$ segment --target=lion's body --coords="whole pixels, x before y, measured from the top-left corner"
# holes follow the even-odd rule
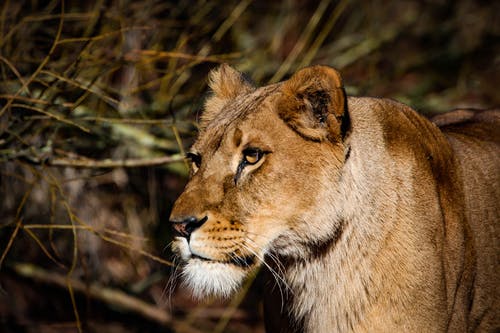
[[[498,129],[495,136],[480,137],[461,134],[461,139],[467,141],[466,148],[455,142],[451,147],[438,128],[406,106],[392,101],[367,98],[350,98],[348,106],[352,124],[349,161],[344,167],[344,214],[351,217],[344,227],[341,235],[330,248],[323,249],[318,258],[293,265],[289,269],[295,295],[288,300],[301,315],[281,318],[278,313],[270,315],[269,332],[289,331],[330,332],[421,332],[494,331],[499,328],[498,261],[499,240],[498,235],[500,188],[500,170]],[[460,127],[486,126],[490,129],[500,124],[499,113],[486,123],[454,125],[454,132],[463,133]],[[281,308],[276,302],[281,296],[274,292],[265,313]],[[293,325],[296,317],[307,319]],[[300,298],[298,305],[294,303],[294,298]],[[461,151],[456,153],[452,147]]]
[[[464,311],[469,320],[469,327],[481,332],[488,331],[497,331],[500,327],[499,263],[500,259],[499,255],[500,187],[500,112],[496,110],[479,112],[465,111],[457,111],[448,113],[453,118],[442,124],[438,123],[449,141],[457,160],[456,167],[460,177],[465,204],[462,208],[465,214],[465,220],[470,230],[470,236],[473,249],[474,266],[472,270],[473,282],[470,289],[466,290],[467,294],[462,296],[464,300]]]
[[[435,118],[442,130],[403,104],[383,99],[344,97],[337,74],[329,68],[320,67],[301,71],[282,84],[254,89],[227,67],[212,75],[212,87],[216,94],[207,104],[200,136],[192,149],[200,159],[195,173],[173,209],[172,219],[180,233],[173,247],[186,262],[184,273],[186,282],[198,296],[230,294],[260,264],[265,263],[271,277],[265,297],[266,328],[270,332],[493,332],[500,329],[498,279],[499,245],[500,160],[499,113],[494,111],[478,113],[463,111]],[[185,222],[189,216],[195,216],[199,224]]]

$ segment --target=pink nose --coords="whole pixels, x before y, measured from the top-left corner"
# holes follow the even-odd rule
[[[203,225],[209,218],[206,216],[198,220],[195,216],[190,216],[179,220],[171,220],[173,232],[174,236],[180,237],[184,237],[189,239],[191,233]]]

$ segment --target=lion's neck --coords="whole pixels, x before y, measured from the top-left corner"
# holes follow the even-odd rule
[[[388,186],[381,191],[379,186],[373,180],[378,177],[369,169],[360,170],[356,165],[366,168],[367,160],[355,161],[359,158],[354,152],[350,158],[351,168],[344,172],[342,182],[347,185],[334,196],[342,199],[323,204],[332,207],[331,216],[335,216],[337,222],[331,224],[340,227],[331,242],[322,245],[306,258],[284,261],[286,282],[291,290],[289,300],[284,302],[284,309],[296,327],[290,331],[317,332],[358,332],[369,331],[378,325],[373,319],[380,311],[386,315],[386,319],[395,312],[398,306],[404,306],[407,298],[399,289],[404,290],[406,268],[399,264],[413,255],[405,252],[391,238],[396,234],[405,233],[405,226],[400,223],[409,205],[401,197],[391,197],[398,192]],[[380,301],[389,295],[390,302]],[[321,224],[326,221],[314,221]]]
[[[372,270],[371,257],[370,253],[372,249],[367,248],[366,243],[354,235],[352,225],[346,224],[339,239],[308,260],[294,262],[287,267],[286,274],[286,280],[292,291],[291,301],[293,305],[289,308],[290,314],[298,322],[302,323],[305,332],[332,332],[332,328],[338,332],[350,332],[364,315],[366,310],[370,308],[379,291],[374,283],[375,274]]]
[[[446,165],[442,166],[435,163],[450,163],[450,156],[416,143],[420,134],[424,135],[437,129],[419,120],[411,112],[390,114],[394,118],[399,117],[399,123],[408,122],[406,129],[415,131],[397,145],[389,138],[382,135],[381,122],[387,128],[400,128],[389,119],[375,117],[376,104],[358,117],[352,112],[353,129],[362,128],[362,132],[353,131],[349,139],[351,151],[340,176],[332,180],[325,178],[320,182],[329,188],[330,196],[325,196],[304,220],[311,226],[310,233],[315,235],[300,234],[292,241],[278,243],[282,249],[292,248],[294,259],[281,261],[285,281],[290,290],[288,298],[283,300],[283,312],[278,305],[273,312],[278,318],[280,311],[285,318],[280,324],[291,322],[291,328],[279,332],[421,332],[444,331],[454,323],[447,322],[451,312],[462,304],[455,301],[461,283],[470,283],[469,275],[462,271],[461,247],[466,242],[460,216],[452,215],[461,210],[459,190],[455,196],[447,192],[442,193],[458,199],[448,216],[443,216],[442,204],[451,205],[438,196],[454,180],[439,173],[433,177],[433,173],[454,168]],[[315,252],[313,243],[324,235],[325,225],[328,230],[341,230],[331,235],[331,243]],[[459,322],[466,320],[463,314],[452,320]],[[311,240],[310,247],[302,245],[305,238]],[[354,100],[350,105],[352,111],[358,102]],[[268,297],[282,297],[269,292]],[[397,130],[394,136],[404,132]],[[451,239],[456,245],[446,242]],[[446,276],[447,269],[452,272]]]

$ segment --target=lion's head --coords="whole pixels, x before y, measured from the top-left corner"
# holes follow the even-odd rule
[[[243,280],[261,264],[278,256],[297,258],[305,256],[310,250],[333,238],[341,224],[334,209],[337,198],[336,184],[347,153],[343,140],[349,124],[345,106],[346,100],[339,73],[328,67],[318,66],[302,69],[285,82],[258,88],[245,81],[240,73],[225,64],[210,74],[210,84],[213,94],[207,101],[201,120],[199,137],[188,154],[192,167],[190,180],[175,204],[170,218],[175,234],[173,245],[174,252],[185,262],[183,269],[184,280],[197,297],[210,295],[227,296],[239,286]]]

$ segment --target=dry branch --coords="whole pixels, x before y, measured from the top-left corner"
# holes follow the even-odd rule
[[[169,325],[172,321],[171,316],[165,311],[139,299],[118,290],[101,286],[95,283],[88,285],[81,281],[73,278],[69,279],[63,275],[47,271],[35,265],[23,263],[15,263],[12,267],[17,274],[23,277],[33,279],[45,283],[55,285],[62,288],[67,288],[68,284],[71,284],[73,290],[78,293],[86,294],[92,298],[103,302],[109,305],[120,308],[129,312],[133,312],[162,325]]]
[[[117,168],[121,167],[125,168],[144,167],[157,166],[176,162],[180,162],[184,160],[184,157],[179,155],[175,155],[171,156],[166,156],[153,158],[133,159],[114,160],[110,159],[97,160],[84,158],[73,159],[61,158],[51,158],[44,160],[33,158],[25,157],[29,163],[49,166],[60,167],[89,168]]]

